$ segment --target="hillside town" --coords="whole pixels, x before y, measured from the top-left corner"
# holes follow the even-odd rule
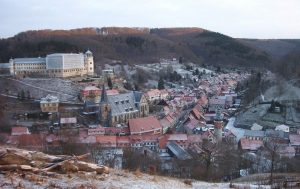
[[[34,150],[39,150],[51,153],[75,153],[83,149],[89,149],[94,156],[95,161],[101,165],[107,165],[119,169],[130,167],[130,161],[134,161],[134,155],[127,154],[133,152],[148,160],[140,164],[140,169],[146,172],[159,172],[169,175],[191,178],[194,173],[192,166],[196,160],[207,162],[207,170],[214,166],[221,167],[218,157],[229,157],[239,154],[238,159],[242,158],[249,163],[227,169],[222,178],[226,180],[251,174],[268,172],[272,169],[287,169],[287,164],[276,162],[275,168],[268,166],[274,163],[272,158],[264,152],[273,150],[281,158],[294,158],[300,155],[300,124],[299,99],[267,97],[255,101],[249,105],[244,103],[244,98],[249,91],[239,88],[241,84],[247,82],[255,73],[245,69],[228,69],[217,67],[200,66],[189,62],[182,63],[179,59],[161,59],[159,63],[136,65],[123,65],[121,61],[105,65],[101,68],[94,66],[92,52],[88,50],[85,54],[64,54],[58,53],[49,55],[45,58],[18,58],[12,59],[0,69],[8,74],[1,75],[1,98],[4,99],[2,106],[8,119],[4,120],[10,128],[2,129],[0,139],[3,144]],[[268,72],[259,77],[272,78],[272,73]],[[232,154],[226,156],[226,150]]]

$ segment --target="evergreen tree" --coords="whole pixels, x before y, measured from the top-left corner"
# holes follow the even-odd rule
[[[199,75],[199,72],[198,67],[195,71],[195,75]]]
[[[26,93],[26,98],[29,99],[31,98],[31,95],[29,90],[27,90]]]
[[[22,99],[21,98],[21,93],[19,91],[17,95],[18,100]]]
[[[25,99],[25,91],[22,89],[20,96],[20,99],[23,100]]]
[[[164,82],[163,78],[160,77],[158,83],[158,87],[157,87],[159,90],[164,89]]]
[[[112,81],[110,77],[107,78],[107,83],[109,88],[112,89],[113,87]]]

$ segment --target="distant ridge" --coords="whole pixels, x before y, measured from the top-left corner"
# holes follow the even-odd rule
[[[48,29],[22,32],[10,38],[0,40],[0,62],[7,62],[10,57],[26,57],[43,56],[50,53],[59,52],[82,52],[89,48],[94,53],[96,64],[101,64],[105,60],[113,59],[114,60],[120,60],[125,63],[144,63],[155,62],[162,58],[177,58],[181,57],[186,61],[190,61],[200,64],[212,64],[226,66],[234,66],[236,65],[250,67],[264,67],[270,63],[270,58],[268,54],[259,48],[240,40],[235,39],[219,33],[196,27],[174,28],[155,28],[133,27],[103,27],[101,28],[92,27],[88,28],[82,28],[67,30],[54,30]]]

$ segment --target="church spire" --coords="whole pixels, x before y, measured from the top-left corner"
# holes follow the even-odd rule
[[[102,90],[102,91],[100,103],[108,103],[108,99],[107,94],[105,87],[105,86],[103,83]]]

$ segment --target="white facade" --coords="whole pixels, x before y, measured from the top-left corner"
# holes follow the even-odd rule
[[[68,77],[88,75],[94,75],[94,64],[92,52],[88,51],[84,54],[80,53],[81,54],[65,53],[58,53],[47,55],[45,59],[40,57],[36,58],[22,58],[10,59],[9,63],[10,67],[10,74],[16,76],[29,76],[33,75],[37,76],[38,75],[42,76],[55,77]]]
[[[53,54],[47,55],[46,60],[46,69],[69,69],[84,68],[84,55],[82,54],[66,54],[56,53],[58,54]]]

